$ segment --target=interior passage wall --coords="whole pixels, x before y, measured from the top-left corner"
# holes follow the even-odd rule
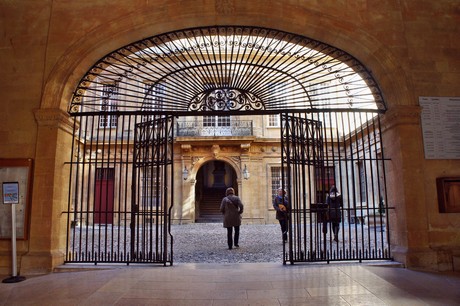
[[[329,0],[313,2],[285,1],[237,0],[223,1],[216,0],[184,1],[175,0],[70,2],[62,0],[40,1],[2,1],[0,6],[3,34],[0,40],[0,91],[2,110],[0,114],[0,158],[32,158],[36,161],[31,222],[31,237],[18,252],[29,252],[27,271],[50,270],[60,261],[63,243],[55,234],[65,230],[59,224],[62,196],[59,190],[61,176],[56,175],[62,165],[59,150],[68,150],[66,143],[56,143],[62,138],[58,133],[50,136],[49,131],[65,124],[65,111],[78,81],[96,61],[106,54],[134,41],[157,34],[189,27],[220,24],[254,25],[274,28],[310,37],[347,51],[364,63],[378,81],[389,109],[387,116],[388,128],[387,157],[391,159],[388,179],[394,186],[392,198],[398,225],[396,244],[397,259],[412,267],[435,269],[448,269],[453,267],[454,257],[460,251],[460,215],[451,213],[447,218],[438,212],[434,181],[440,176],[459,176],[460,160],[425,160],[423,154],[418,96],[460,96],[459,24],[460,16],[457,0],[424,1],[412,0],[371,2],[349,0],[340,2]],[[1,258],[8,258],[9,241],[0,241]],[[37,117],[37,109],[54,114],[47,119]],[[40,120],[46,120],[50,125],[39,125]]]

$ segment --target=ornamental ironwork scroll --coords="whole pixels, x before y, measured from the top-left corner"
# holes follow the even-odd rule
[[[236,89],[231,89],[221,88],[219,89],[214,89],[203,93],[192,101],[189,106],[189,110],[194,111],[216,111],[239,110],[265,110],[265,104],[255,95],[249,92]]]

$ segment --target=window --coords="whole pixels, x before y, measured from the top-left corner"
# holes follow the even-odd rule
[[[117,110],[117,101],[118,87],[114,84],[104,84],[103,87],[101,105],[101,111],[112,112]],[[109,114],[105,115],[101,115],[99,119],[99,126],[102,127],[110,127],[108,128],[116,127],[118,118],[116,114]]]
[[[321,83],[310,84],[310,88],[309,93],[311,99],[315,105],[322,105],[322,107],[326,108],[330,107],[333,95],[333,94],[329,92],[336,89],[331,88],[331,81],[323,82]],[[321,120],[326,127],[336,128],[337,124],[335,120],[331,120],[330,112],[324,112]]]
[[[142,169],[141,176],[141,189],[140,194],[141,198],[140,201],[141,203],[140,208],[145,211],[156,209],[161,206],[161,185],[160,187],[161,182],[157,176],[156,168],[151,168],[145,167],[147,168]]]
[[[163,109],[164,105],[165,88],[164,84],[154,84],[144,83],[144,95],[145,97],[143,106],[143,110],[150,111],[159,111]],[[143,120],[146,121],[153,120],[153,115],[146,115],[148,116],[143,116]]]
[[[326,105],[330,105],[331,100],[329,91],[333,90],[330,88],[331,84],[330,80],[325,82],[310,84],[310,88],[309,93],[310,96],[313,101],[321,101],[322,104]]]
[[[232,136],[231,120],[231,116],[203,116],[203,125],[202,136]]]
[[[203,136],[232,136],[231,125],[231,116],[225,116],[219,115],[221,116],[203,116]],[[220,89],[216,91],[228,93],[228,89]],[[225,100],[226,105],[227,107],[229,102]],[[228,94],[223,94],[224,98]],[[218,108],[218,106],[216,103],[215,107]],[[223,109],[228,111],[228,108]]]
[[[271,198],[273,199],[278,193],[278,189],[283,187],[282,186],[282,182],[283,178],[282,171],[282,167],[278,166],[275,166],[270,168],[271,174]],[[287,180],[286,173],[284,176],[285,184],[287,184]]]
[[[366,180],[365,165],[363,161],[362,161],[357,162],[357,163],[359,174],[359,183],[358,185],[360,189],[361,202],[367,202],[366,199],[367,196],[366,191]]]
[[[270,100],[275,101],[278,103],[286,101],[286,98],[288,94],[287,89],[287,84],[283,83],[271,83],[270,85],[269,83]],[[268,120],[268,127],[280,127],[280,118],[279,114],[270,114]]]
[[[206,127],[214,127],[216,124],[216,116],[204,116],[203,119],[203,126]]]
[[[273,115],[269,115],[268,122],[268,127],[280,127],[280,116],[279,114],[275,114]]]

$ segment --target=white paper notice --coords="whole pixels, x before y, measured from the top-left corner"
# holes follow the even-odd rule
[[[422,109],[421,116],[425,159],[460,159],[460,97],[419,97],[419,103]]]

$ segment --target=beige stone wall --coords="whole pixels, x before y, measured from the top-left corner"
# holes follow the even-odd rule
[[[391,159],[388,169],[388,181],[391,203],[394,207],[393,244],[396,259],[413,268],[447,270],[452,268],[452,254],[460,253],[460,216],[456,214],[438,214],[434,179],[440,176],[460,176],[460,160],[424,160],[418,105],[418,96],[460,96],[460,84],[459,33],[460,13],[457,0],[423,0],[381,1],[331,0],[313,1],[217,0],[183,1],[176,0],[94,1],[4,1],[0,2],[2,37],[0,41],[0,90],[2,110],[0,114],[0,158],[33,158],[36,164],[33,196],[30,239],[19,245],[19,253],[28,253],[21,259],[23,273],[48,271],[62,262],[62,237],[61,212],[66,202],[64,198],[65,188],[62,184],[63,153],[71,143],[62,125],[62,120],[55,120],[45,127],[34,116],[34,111],[41,108],[43,112],[65,110],[78,80],[96,61],[109,52],[134,41],[160,33],[189,27],[222,24],[265,26],[295,33],[323,41],[354,55],[368,68],[379,83],[389,109],[384,137],[386,157]],[[0,241],[0,262],[8,262],[9,241]],[[1,272],[9,271],[7,267],[0,266]],[[255,175],[258,169],[250,169]]]

